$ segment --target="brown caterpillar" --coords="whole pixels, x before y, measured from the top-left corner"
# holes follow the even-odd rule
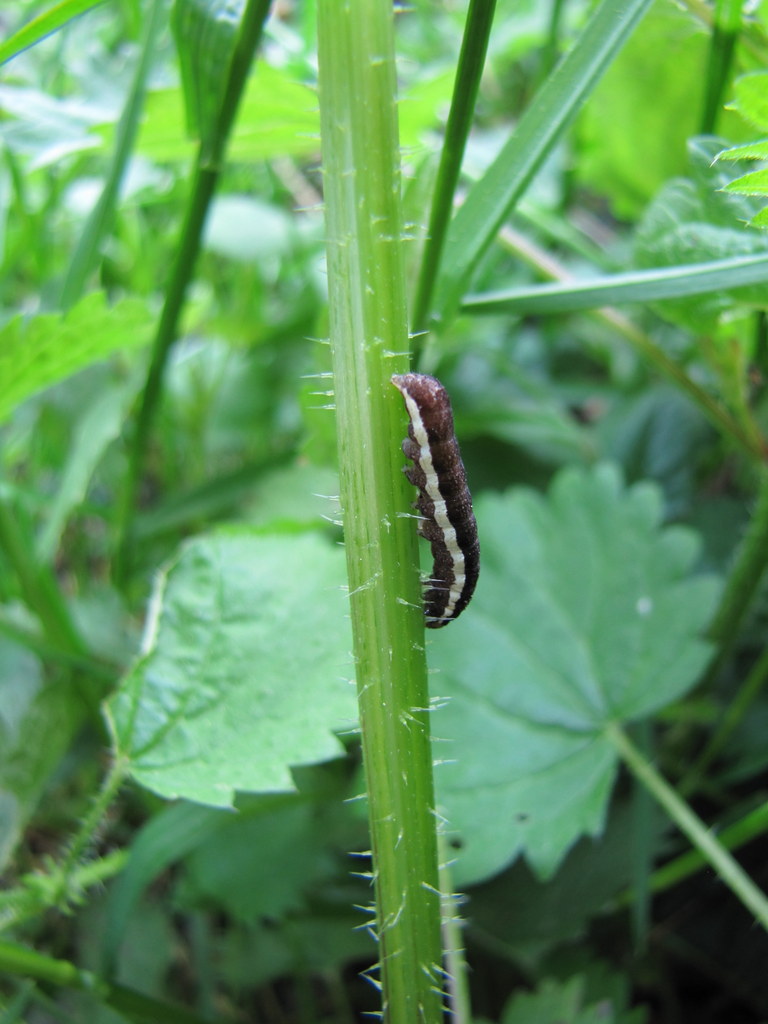
[[[415,465],[405,470],[408,480],[420,490],[416,506],[421,514],[420,534],[430,541],[434,564],[425,594],[426,627],[440,628],[457,617],[470,602],[479,574],[479,545],[476,522],[464,467],[455,435],[451,404],[446,391],[437,379],[428,375],[408,373],[392,376],[392,382],[403,396],[409,417],[408,437],[401,444],[405,454]]]

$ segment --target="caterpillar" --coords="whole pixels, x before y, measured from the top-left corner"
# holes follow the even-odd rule
[[[479,574],[479,543],[476,523],[464,467],[455,435],[452,409],[446,390],[436,378],[428,375],[408,373],[392,376],[392,384],[402,393],[409,418],[408,436],[402,443],[403,452],[414,464],[404,470],[408,480],[420,490],[416,506],[421,515],[419,533],[430,542],[434,565],[424,593],[426,627],[439,629],[457,617],[471,600]]]

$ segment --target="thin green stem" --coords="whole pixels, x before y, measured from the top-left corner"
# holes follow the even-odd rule
[[[46,884],[49,880],[37,873],[21,878],[21,883],[12,889],[0,890],[0,931],[17,926],[25,921],[38,917],[44,912],[60,904],[58,878],[51,884]],[[126,865],[131,851],[120,849],[112,852],[104,857],[79,865],[70,878],[69,891],[80,893],[93,886],[102,886],[121,872]]]
[[[542,78],[551,73],[560,57],[561,39],[561,28],[564,0],[553,0],[550,10],[547,28],[546,44],[542,54]]]
[[[710,679],[737,638],[746,614],[768,567],[768,471],[762,471],[760,475],[757,503],[750,524],[738,550],[717,610],[708,629],[708,636],[717,645],[718,655],[709,672]]]
[[[330,326],[351,616],[373,858],[383,1009],[388,1024],[438,1024],[442,1019],[441,904],[439,891],[423,616],[418,578],[415,525],[407,511],[413,495],[404,478],[401,445],[406,420],[400,397],[390,382],[391,374],[406,369],[408,334],[400,195],[392,5],[390,0],[320,0],[318,11],[321,128],[326,207]]]
[[[243,15],[229,71],[229,76],[218,123],[218,130],[210,145],[200,146],[193,175],[191,192],[165,294],[165,301],[153,344],[150,363],[131,446],[127,474],[118,512],[119,551],[116,567],[117,578],[125,579],[130,569],[133,522],[139,485],[143,470],[150,437],[162,392],[165,373],[171,349],[176,339],[178,322],[200,248],[203,229],[208,210],[218,182],[227,142],[255,49],[258,45],[271,0],[248,0]]]
[[[139,483],[143,472],[149,441],[162,391],[166,368],[171,349],[176,339],[178,321],[200,248],[202,230],[219,172],[203,168],[198,164],[194,173],[190,200],[172,266],[162,311],[153,343],[151,358],[138,412],[131,445],[125,485],[121,494],[118,515],[118,532],[120,547],[116,568],[116,577],[122,581],[128,576],[132,559],[133,526]]]
[[[768,931],[768,898],[754,883],[737,862],[685,802],[632,743],[618,724],[612,723],[605,728],[605,736],[614,746],[632,773],[642,782],[716,873],[764,928]]]
[[[450,1017],[452,1024],[471,1024],[472,1019],[471,1006],[467,967],[463,937],[463,923],[460,915],[461,897],[453,892],[449,865],[446,859],[449,854],[448,846],[443,836],[438,836],[440,859],[440,886],[442,894],[443,940],[445,958]]]
[[[71,887],[71,880],[76,866],[86,848],[93,840],[106,813],[127,775],[128,765],[124,761],[114,760],[99,792],[82,822],[78,831],[71,841],[66,854],[57,870],[59,880],[58,899],[65,899]]]
[[[71,962],[50,957],[13,943],[0,941],[0,971],[38,980],[50,984],[88,992],[105,1005],[123,1014],[131,1021],[153,1024],[161,1020],[166,1024],[212,1024],[209,1017],[205,1022],[197,1015],[181,1007],[150,997],[124,986],[107,983],[92,972],[78,968]]]
[[[654,808],[652,798],[647,788],[635,778],[632,792],[631,807],[631,828],[632,832],[631,849],[631,861],[632,883],[635,894],[631,910],[633,936],[636,947],[643,948],[646,944],[650,923],[651,904],[648,881],[653,864],[654,845],[652,827]],[[646,720],[636,725],[635,736],[641,745],[640,754],[647,760],[653,747],[653,734],[650,721]]]
[[[693,849],[677,857],[653,872],[648,881],[648,889],[654,893],[665,891],[706,867],[708,862],[698,850]],[[721,846],[728,850],[735,850],[768,831],[768,802],[746,815],[739,821],[717,833],[717,839]],[[627,906],[634,902],[636,895],[632,888],[622,892],[612,903],[612,908]]]
[[[717,727],[699,756],[680,784],[680,791],[685,794],[692,792],[707,769],[723,748],[736,729],[744,719],[754,702],[765,687],[768,677],[768,650],[764,650],[734,699],[726,709]]]
[[[434,190],[425,246],[415,298],[412,324],[416,333],[427,329],[432,300],[449,223],[455,190],[472,121],[494,15],[496,0],[470,0],[445,136]]]
[[[711,134],[717,131],[717,122],[723,108],[724,94],[731,72],[741,21],[742,0],[718,0],[715,6],[714,25],[710,37],[707,70],[703,78],[704,91],[702,116],[699,131],[703,134]]]
[[[513,134],[481,179],[475,184],[451,223],[446,240],[440,275],[436,291],[436,303],[443,317],[452,316],[471,279],[474,270],[535,173],[570,124],[580,108],[650,5],[650,0],[625,0],[621,4],[610,0],[602,0],[596,6],[574,45],[548,77],[517,124]]]
[[[87,220],[68,268],[61,292],[60,307],[66,310],[79,299],[83,291],[87,277],[95,265],[99,256],[102,239],[112,223],[120,186],[130,159],[138,129],[147,78],[153,60],[162,22],[161,16],[165,9],[164,0],[153,0],[146,15],[141,53],[126,104],[117,126],[116,143],[111,162],[101,194]]]

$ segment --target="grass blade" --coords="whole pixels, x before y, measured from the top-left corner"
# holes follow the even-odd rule
[[[443,319],[452,314],[461,295],[467,288],[472,272],[516,202],[575,116],[579,109],[650,6],[650,0],[633,0],[622,2],[603,0],[586,26],[578,40],[547,81],[521,119],[514,133],[485,175],[472,190],[451,224],[444,253],[444,264],[438,285],[437,308]]]

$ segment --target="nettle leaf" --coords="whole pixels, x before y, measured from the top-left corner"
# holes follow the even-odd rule
[[[729,109],[734,109],[751,125],[763,132],[768,128],[768,101],[766,101],[766,88],[768,84],[768,75],[765,71],[746,73],[734,83],[735,99]],[[768,174],[763,168],[742,175],[723,187],[728,192],[746,196],[768,197]],[[768,140],[762,139],[727,149],[718,154],[717,160],[735,161],[740,160],[766,160],[768,152]],[[749,222],[754,227],[768,227],[768,207],[764,206]]]
[[[639,268],[670,267],[768,252],[768,241],[761,231],[746,226],[753,218],[758,208],[754,199],[727,191],[732,171],[714,162],[722,146],[715,138],[702,137],[689,141],[690,177],[670,180],[660,191],[646,210],[636,229],[634,241],[635,260]],[[711,334],[716,331],[718,321],[740,305],[745,313],[750,307],[765,308],[766,298],[764,284],[745,287],[715,290],[708,294],[668,299],[654,305],[659,314],[669,321],[698,333]]]
[[[459,884],[493,875],[523,851],[540,878],[550,876],[579,835],[601,833],[618,758],[603,729],[608,723],[627,723],[646,717],[684,694],[695,682],[708,659],[709,647],[700,636],[714,609],[719,584],[712,578],[689,574],[697,553],[696,535],[682,527],[661,528],[661,498],[657,487],[645,483],[624,490],[617,469],[604,465],[591,472],[568,468],[557,476],[548,497],[523,490],[481,499],[477,504],[483,567],[471,612],[431,647],[431,660],[440,670],[434,690],[451,698],[433,721],[435,735],[450,739],[435,750],[446,762],[436,772],[440,809],[457,835]]]
[[[764,169],[760,169],[743,175],[731,182],[725,187],[727,191],[734,192],[741,195],[762,196],[768,195],[768,170]]]
[[[215,806],[231,806],[236,791],[293,791],[290,766],[315,763],[339,756],[344,750],[335,732],[355,727],[357,711],[352,667],[348,608],[342,588],[344,561],[342,551],[315,534],[255,534],[251,531],[226,531],[198,538],[183,547],[177,560],[162,574],[157,586],[147,630],[146,650],[105,707],[117,757],[128,758],[134,779],[165,797],[180,797]]]
[[[62,380],[81,369],[120,350],[148,343],[154,319],[145,303],[141,300],[126,298],[109,308],[104,293],[97,292],[88,295],[65,313],[41,314],[29,317],[17,316],[0,328],[0,380],[4,381],[0,399],[0,422],[7,418],[18,404],[38,391]]]
[[[617,975],[611,976],[606,973],[606,984],[608,991],[598,997],[591,991],[586,975],[577,975],[564,982],[546,977],[534,992],[520,992],[511,999],[502,1016],[502,1024],[528,1024],[532,1021],[556,1021],[560,1024],[643,1024],[647,1019],[647,1012],[641,1007],[631,1009],[628,1005],[630,1001],[625,979]]]
[[[728,108],[735,110],[746,120],[760,131],[768,131],[768,73],[764,71],[754,71],[741,76],[734,82],[734,101]]]
[[[286,70],[272,67],[261,60],[246,84],[227,147],[229,161],[248,162],[269,159],[277,155],[309,156],[319,151],[319,118],[316,93],[306,85],[293,79]],[[148,93],[145,117],[140,130],[137,149],[144,156],[158,162],[188,160],[194,152],[195,142],[186,130],[183,114],[183,96],[180,88],[169,88]],[[105,128],[102,134],[108,143],[110,130]]]

